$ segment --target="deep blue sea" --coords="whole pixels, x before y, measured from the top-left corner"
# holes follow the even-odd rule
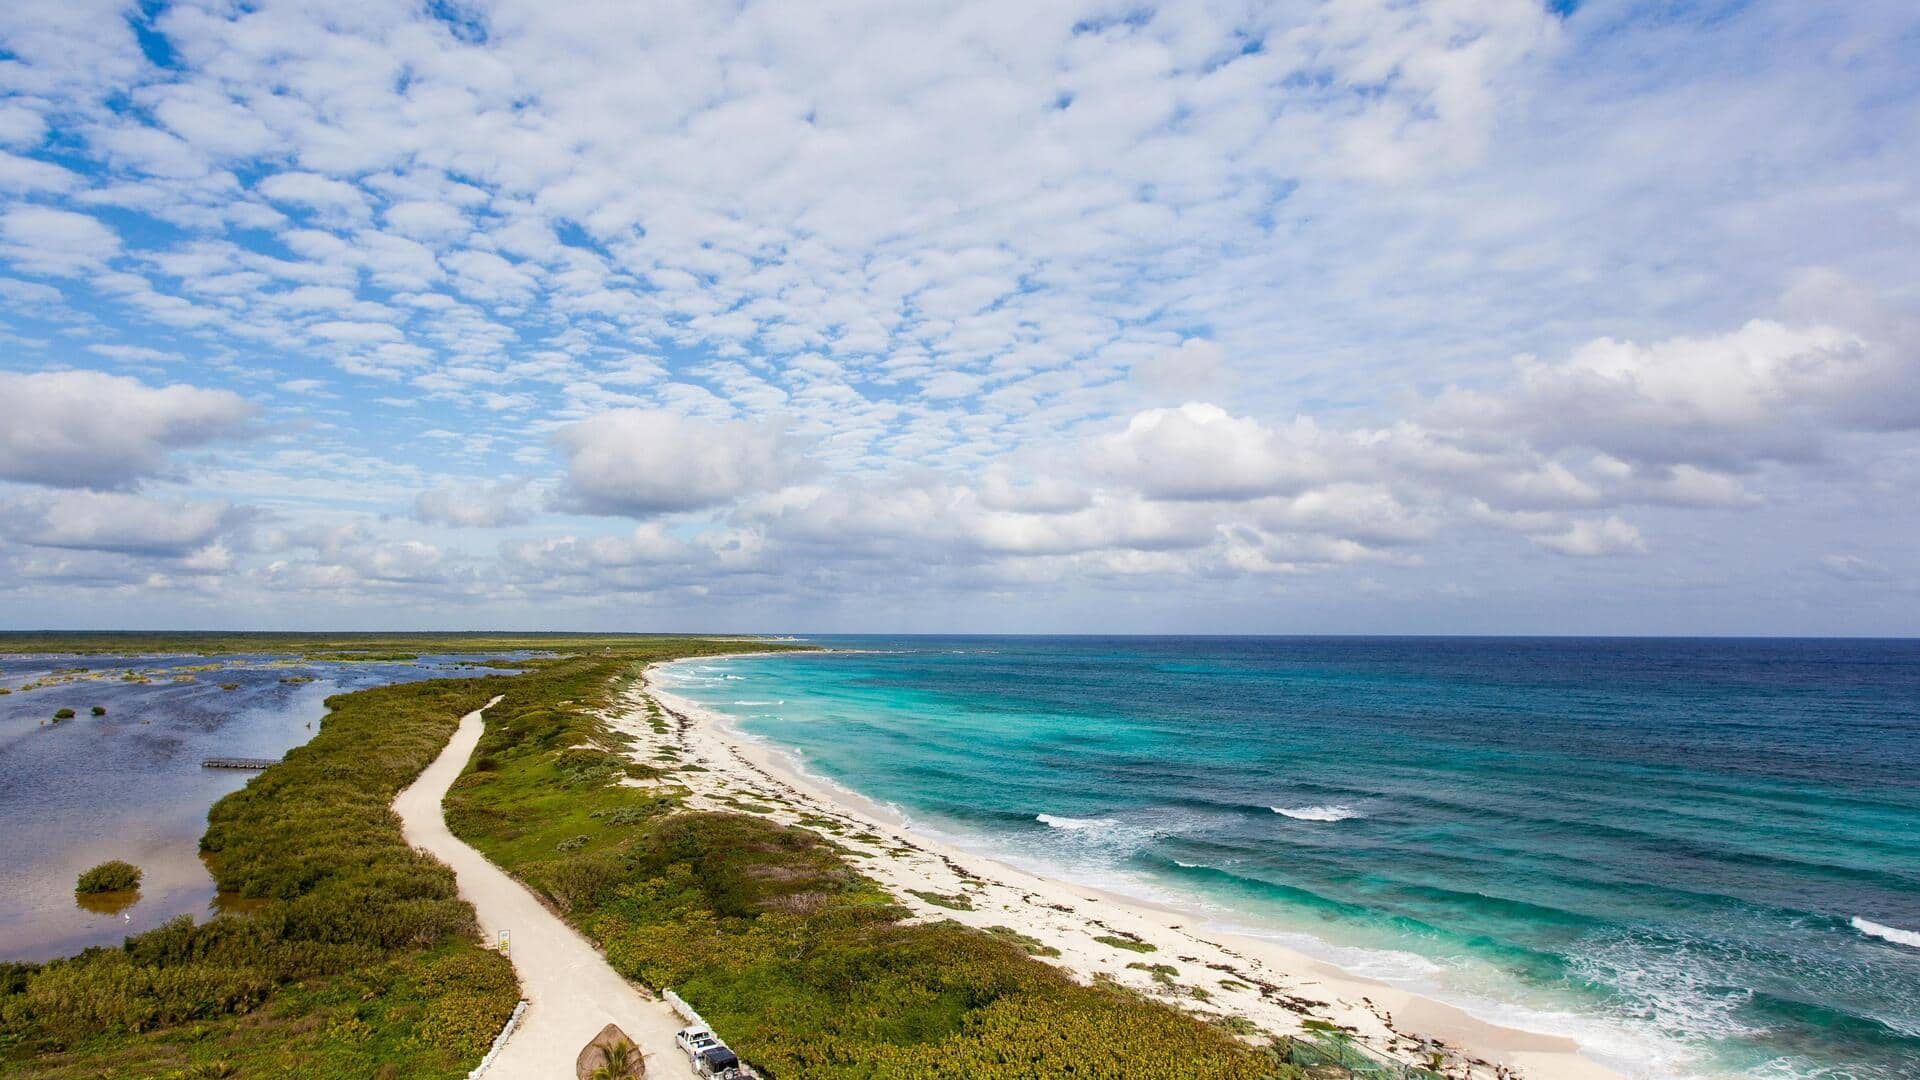
[[[689,662],[666,670],[677,692],[742,718],[742,730],[792,751],[807,769],[902,810],[916,827],[1049,874],[1189,908],[1215,923],[1273,937],[1358,971],[1462,1004],[1488,1019],[1573,1035],[1591,1055],[1637,1076],[1920,1078],[1920,642],[1844,640],[1205,638],[814,638],[842,653]]]

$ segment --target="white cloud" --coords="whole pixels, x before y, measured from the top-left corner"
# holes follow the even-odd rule
[[[26,496],[3,504],[5,535],[14,541],[36,546],[157,556],[183,556],[207,546],[247,517],[226,501],[154,498],[114,492],[67,491]]]
[[[1120,591],[1162,607],[1251,575],[1331,595],[1364,562],[1382,597],[1433,597],[1433,582],[1470,582],[1485,601],[1550,594],[1559,559],[1505,560],[1522,539],[1565,554],[1646,553],[1608,569],[1654,590],[1695,575],[1724,530],[1752,531],[1782,570],[1820,568],[1829,550],[1891,551],[1915,501],[1916,368],[1913,92],[1905,52],[1920,18],[1893,5],[1745,4],[1699,34],[1691,16],[1621,22],[1593,3],[1562,20],[1536,0],[1159,6],[1037,5],[931,20],[914,8],[860,2],[841,12],[765,4],[652,11],[507,0],[488,6],[485,36],[456,35],[422,7],[169,4],[152,16],[174,62],[151,65],[118,6],[0,4],[8,99],[0,108],[0,190],[0,256],[62,287],[4,281],[6,367],[192,363],[194,383],[259,400],[279,433],[195,474],[199,491],[290,515],[393,514],[323,547],[211,543],[190,556],[242,588],[452,596],[491,571],[528,593],[766,596],[1049,594],[1062,612],[1111,607]],[[24,411],[21,442],[0,438],[0,466],[40,482],[128,487],[210,437],[76,417],[65,432]],[[71,577],[133,573],[142,556],[33,549],[31,563]],[[439,549],[413,532],[499,524],[521,529],[492,557]],[[552,508],[673,521],[550,525]]]
[[[66,192],[79,185],[81,179],[69,170],[54,164],[20,156],[0,150],[0,190],[18,193],[49,192]]]
[[[368,209],[366,198],[357,186],[343,181],[311,173],[291,172],[271,175],[256,183],[257,190],[276,202],[316,211],[324,215],[347,220],[356,220],[366,216]]]
[[[154,388],[132,378],[87,371],[61,371],[32,374],[0,373],[0,400],[10,412],[8,422],[0,427],[0,478],[65,487],[122,488],[170,470],[169,453],[242,434],[256,408],[234,393],[177,384]]]
[[[184,359],[180,354],[150,347],[114,344],[92,344],[87,347],[89,352],[117,362],[129,364],[142,363],[163,363]]]
[[[1638,529],[1615,515],[1602,519],[1584,519],[1573,522],[1562,531],[1532,536],[1535,543],[1566,555],[1582,557],[1594,557],[1646,553],[1647,546]]]
[[[611,569],[654,566],[686,560],[693,550],[671,537],[657,522],[645,522],[623,536],[600,536],[584,538],[569,535],[534,541],[515,541],[502,546],[502,557],[510,568],[536,581],[554,575],[585,574]]]
[[[37,112],[20,104],[12,103],[0,103],[0,144],[23,148],[29,148],[39,143],[45,135],[45,122]]]
[[[445,555],[437,546],[418,540],[399,540],[365,546],[350,551],[347,564],[363,578],[386,582],[430,582],[442,580],[442,571]]]
[[[462,527],[492,528],[525,523],[532,513],[526,480],[513,480],[494,483],[481,482],[446,485],[421,492],[414,501],[413,516],[423,523]]]
[[[1218,343],[1199,339],[1187,339],[1174,348],[1160,350],[1132,364],[1130,376],[1154,397],[1172,397],[1179,400],[1202,399],[1229,389],[1231,380],[1226,364],[1226,352]]]
[[[433,201],[412,200],[394,204],[383,211],[383,218],[390,226],[404,235],[423,241],[443,241],[463,235],[472,228],[464,214],[456,207]]]
[[[1603,338],[1580,347],[1565,361],[1550,364],[1526,357],[1517,363],[1515,387],[1504,395],[1463,392],[1441,402],[1441,422],[1517,431],[1545,448],[1587,446],[1629,461],[1742,469],[1761,459],[1808,460],[1821,455],[1825,433],[1842,425],[1867,397],[1898,389],[1900,379],[1914,373],[1913,357],[1888,353],[1850,333],[1827,326],[1793,327],[1758,319],[1728,334],[1704,338],[1676,338],[1646,345]],[[1900,422],[1920,425],[1920,411]]]
[[[712,507],[749,493],[773,489],[796,475],[801,465],[798,447],[777,423],[699,421],[659,410],[623,410],[602,414],[558,429],[553,439],[567,457],[567,488],[563,499],[569,507],[590,513],[643,516]]]
[[[1318,434],[1311,422],[1299,422],[1286,431],[1273,431],[1251,418],[1235,417],[1216,405],[1192,402],[1179,407],[1147,410],[1132,417],[1124,431],[1103,440],[1094,449],[1095,468],[1151,497],[1178,499],[1240,498],[1299,489],[1327,476],[1329,469],[1315,447]]]
[[[72,276],[101,268],[120,251],[120,240],[113,230],[91,215],[39,206],[21,206],[8,210],[0,219],[0,255],[25,272],[55,276]]]

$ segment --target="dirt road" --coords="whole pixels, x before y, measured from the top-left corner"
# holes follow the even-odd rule
[[[668,1007],[615,973],[599,952],[526,889],[447,829],[442,811],[442,798],[464,767],[483,731],[482,709],[466,715],[442,754],[393,803],[409,842],[454,868],[460,893],[474,905],[488,942],[496,941],[502,928],[510,934],[510,956],[529,1004],[516,1031],[486,1074],[489,1080],[573,1078],[576,1055],[607,1023],[617,1024],[640,1046],[649,1077],[695,1078],[691,1065],[672,1043],[680,1022]]]

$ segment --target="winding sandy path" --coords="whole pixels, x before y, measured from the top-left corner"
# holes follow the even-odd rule
[[[510,956],[529,1004],[520,1024],[487,1073],[489,1080],[573,1078],[577,1053],[608,1023],[618,1024],[641,1048],[649,1077],[695,1078],[689,1063],[672,1042],[681,1025],[669,1007],[622,978],[593,947],[523,886],[448,831],[442,811],[443,797],[464,768],[483,731],[482,713],[501,699],[465,716],[443,752],[393,803],[408,842],[442,860],[456,872],[460,894],[474,906],[487,941],[495,941],[502,928],[510,932]]]

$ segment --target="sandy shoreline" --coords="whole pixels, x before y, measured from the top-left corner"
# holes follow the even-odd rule
[[[1534,1079],[1605,1080],[1620,1074],[1579,1054],[1572,1039],[1493,1025],[1445,1003],[1351,974],[1281,945],[1196,925],[1196,915],[1039,876],[911,831],[894,812],[839,786],[805,774],[785,756],[733,730],[730,718],[660,688],[649,669],[646,680],[624,692],[623,710],[609,721],[638,740],[635,759],[652,762],[664,751],[710,771],[674,773],[673,781],[687,786],[689,808],[755,812],[827,834],[850,852],[854,863],[920,917],[1012,932],[1058,954],[1042,957],[1086,981],[1101,975],[1202,1016],[1238,1016],[1275,1036],[1299,1032],[1308,1017],[1341,1025],[1376,1054],[1423,1065],[1435,1051],[1445,1056],[1448,1075],[1492,1079],[1502,1070]],[[648,695],[667,713],[665,734],[649,720]]]

